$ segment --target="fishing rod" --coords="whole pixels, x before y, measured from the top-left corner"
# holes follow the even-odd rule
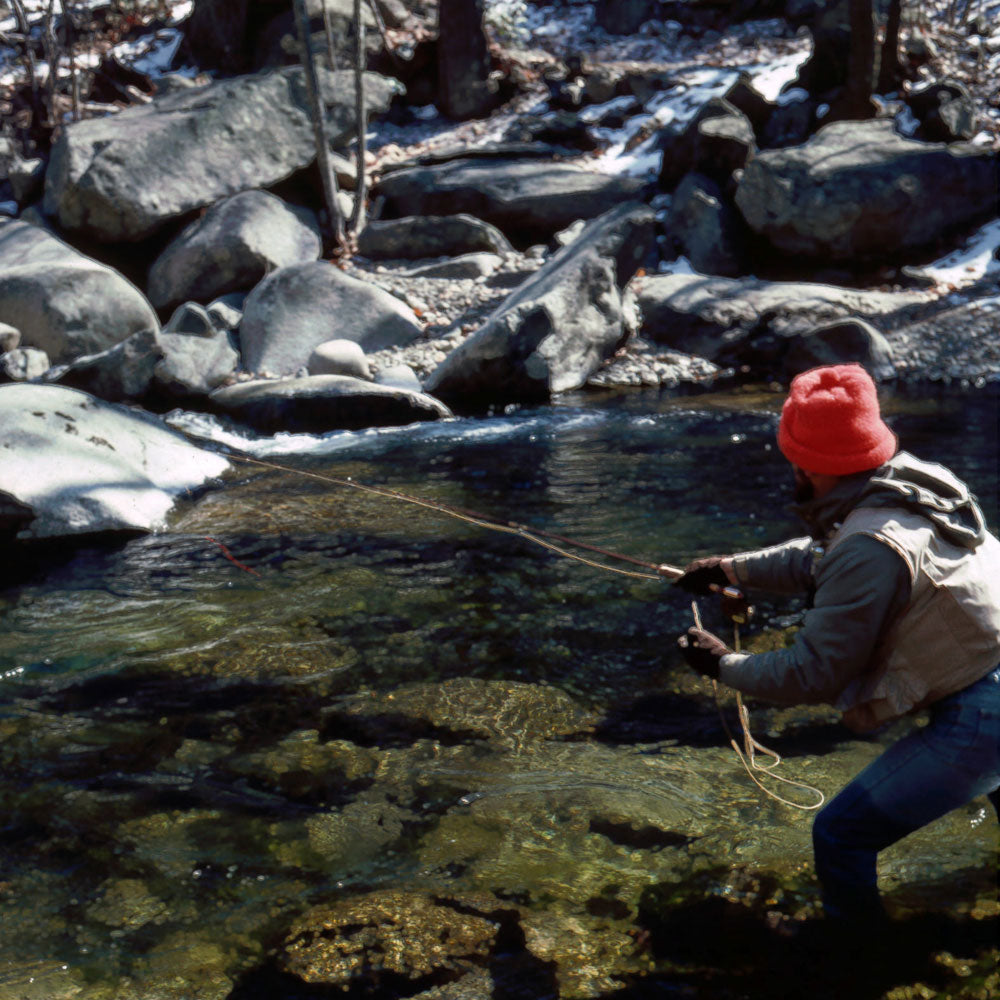
[[[229,458],[242,463],[288,474],[297,475],[408,503],[439,512],[474,525],[519,536],[565,556],[608,571],[639,578],[654,580],[676,580],[685,574],[682,568],[665,563],[654,563],[545,530],[534,528],[512,521],[438,501],[434,501],[385,487],[364,483],[349,477],[339,477],[297,469],[243,455],[229,454]],[[636,566],[651,572],[638,572],[583,557],[568,549],[577,549],[593,553],[604,558]]]
[[[297,469],[243,455],[230,453],[227,457],[242,463],[286,474],[296,475],[423,507],[475,525],[521,537],[566,557],[594,567],[632,577],[659,581],[680,579],[686,572],[682,568],[665,563],[654,563],[554,533],[438,501],[433,501],[389,488],[364,483],[349,477],[339,477]],[[742,752],[722,714],[718,682],[712,681],[716,704],[732,746],[750,778],[767,795],[793,808],[809,811],[819,808],[825,800],[823,793],[814,787],[772,773],[782,758],[754,739],[750,731],[748,713],[737,691],[737,707],[745,745]],[[709,588],[722,597],[722,610],[734,623],[734,647],[739,650],[739,625],[748,623],[754,612],[739,587],[713,585]],[[775,779],[816,794],[818,801],[808,804],[800,804],[776,794],[764,786],[754,772],[765,772]],[[612,560],[636,566],[642,570],[630,570],[583,556],[571,549],[578,549]],[[238,561],[220,541],[209,538],[239,568],[258,576],[256,571]],[[771,757],[773,763],[765,765],[756,760],[757,749]],[[696,626],[702,627],[697,603],[692,605]]]

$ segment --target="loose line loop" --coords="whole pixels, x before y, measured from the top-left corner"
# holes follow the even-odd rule
[[[774,772],[783,759],[777,752],[763,745],[753,736],[750,728],[749,713],[738,690],[734,693],[743,739],[743,748],[741,749],[726,720],[722,708],[719,682],[713,678],[712,686],[719,717],[733,749],[753,783],[768,796],[788,806],[804,811],[818,810],[825,802],[825,794],[819,789],[807,783],[785,777]],[[767,788],[758,778],[754,771],[766,774],[775,780],[813,793],[817,798],[817,802],[807,804],[795,802],[780,795]],[[695,625],[698,629],[702,628],[700,613],[696,601],[691,601]],[[740,652],[740,637],[738,624],[734,623],[734,651]],[[757,750],[771,758],[773,762],[766,764],[759,762],[756,755]]]

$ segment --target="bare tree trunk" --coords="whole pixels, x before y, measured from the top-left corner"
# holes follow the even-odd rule
[[[853,119],[867,119],[873,116],[871,100],[875,51],[875,26],[872,0],[850,0],[850,49],[848,62],[847,109],[849,117]]]
[[[365,161],[367,124],[366,120],[364,94],[364,73],[366,66],[365,30],[362,0],[354,0],[355,52],[355,109],[356,131],[356,183],[353,207],[348,229],[353,233],[357,232],[365,200]]]
[[[903,69],[899,54],[899,43],[902,7],[902,0],[890,0],[887,16],[885,35],[882,47],[879,70],[878,92],[884,94],[897,90],[903,80]]]
[[[81,117],[79,77],[75,53],[76,42],[75,31],[75,26],[72,21],[68,0],[61,0],[64,35],[64,45],[67,52],[71,85],[72,117],[74,122],[79,121]]]
[[[331,17],[329,7],[328,0],[323,0],[323,14],[324,30],[327,47],[327,59],[328,67],[331,71],[336,70],[337,66],[336,49]]]
[[[44,18],[43,39],[44,50],[48,66],[47,89],[48,105],[48,118],[55,139],[61,124],[57,109],[57,90],[60,53],[55,34],[55,0],[49,0]]]
[[[31,91],[33,128],[43,125],[44,109],[40,91],[37,73],[31,46],[30,32],[31,28],[27,14],[21,0],[10,0],[11,5],[19,31],[23,39],[23,59]]]
[[[297,30],[299,38],[301,63],[303,67],[314,134],[317,162],[321,177],[329,223],[329,232],[338,247],[342,249],[346,246],[343,218],[337,198],[337,183],[330,157],[330,149],[326,126],[325,108],[314,55],[311,45],[308,13],[305,0],[293,0]]]

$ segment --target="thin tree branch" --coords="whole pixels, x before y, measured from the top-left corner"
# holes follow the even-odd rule
[[[344,224],[337,197],[337,183],[330,156],[330,146],[327,133],[325,107],[314,54],[312,49],[306,0],[293,0],[296,23],[300,46],[300,56],[305,78],[310,115],[313,127],[317,164],[320,172],[329,223],[329,231],[338,247],[342,249],[346,247]]]
[[[349,223],[349,230],[353,233],[357,233],[365,199],[365,160],[367,123],[365,110],[364,89],[364,74],[366,66],[365,31],[362,0],[354,0],[355,42],[355,108],[356,130],[356,185],[352,212]]]

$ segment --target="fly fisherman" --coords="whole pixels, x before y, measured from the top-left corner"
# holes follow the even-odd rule
[[[728,585],[811,597],[811,607],[790,648],[756,655],[736,654],[712,633],[693,627],[677,641],[692,668],[744,693],[780,704],[830,703],[842,711],[844,723],[857,731],[871,731],[909,713],[929,706],[930,724],[910,731],[863,770],[817,814],[813,828],[815,863],[827,916],[844,928],[867,929],[886,920],[876,882],[876,854],[905,836],[980,795],[988,794],[1000,813],[1000,541],[985,528],[982,512],[966,486],[945,468],[897,450],[897,439],[881,419],[874,383],[859,364],[819,367],[795,377],[781,414],[777,444],[794,469],[797,508],[811,535],[758,551],[691,562],[677,583],[690,592],[706,595]]]

